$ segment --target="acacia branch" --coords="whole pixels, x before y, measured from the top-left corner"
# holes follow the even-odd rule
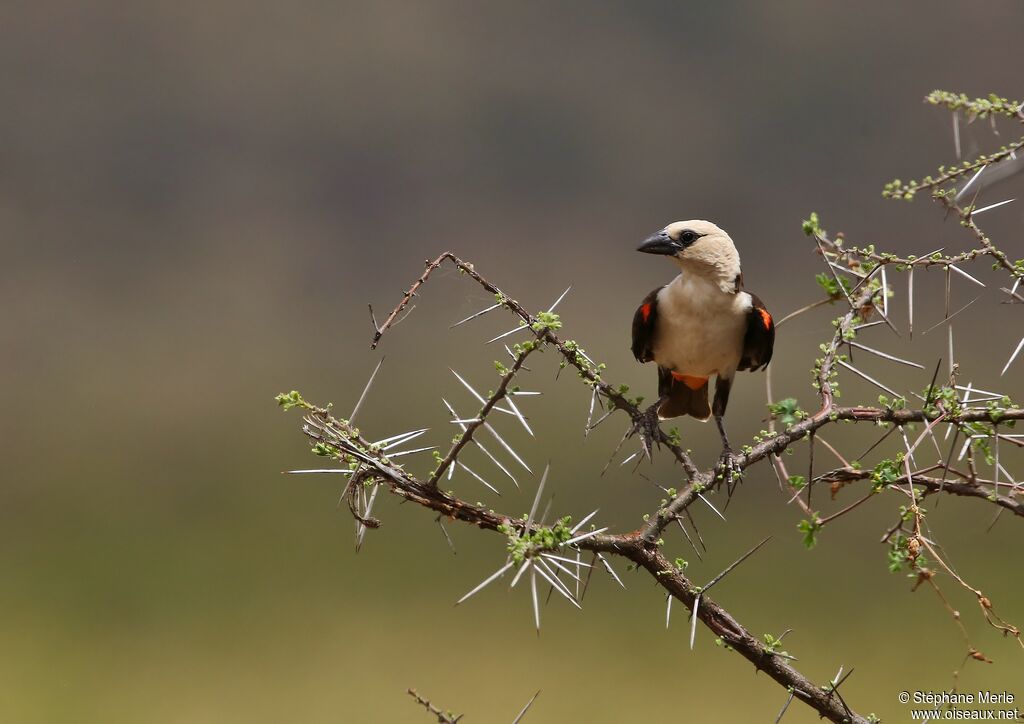
[[[707,595],[665,557],[657,544],[651,542],[642,530],[621,534],[598,534],[574,544],[578,550],[616,555],[627,559],[648,571],[658,584],[692,611],[697,598],[701,599],[697,614],[700,621],[729,647],[735,650],[823,716],[835,722],[868,722],[865,718],[848,711],[838,697],[807,679],[783,657],[771,651],[721,606]],[[539,524],[530,524],[509,514],[499,513],[468,502],[440,489],[430,481],[421,481],[394,464],[343,421],[334,418],[326,408],[319,408],[302,402],[306,411],[304,432],[316,442],[338,446],[339,455],[363,462],[373,471],[374,479],[385,484],[393,494],[448,517],[491,531],[526,533],[540,529]],[[831,417],[806,420],[786,430],[773,440],[764,443],[741,463],[746,466],[806,435],[814,425],[819,427],[838,420],[885,421],[903,424],[931,419],[923,410],[880,410],[868,408],[841,408]],[[980,489],[966,483],[914,476],[913,481],[926,487],[930,493],[945,491],[951,494],[982,498],[987,497]],[[1005,496],[997,496],[996,503],[1024,516],[1024,505]],[[964,412],[961,420],[991,420],[992,413]],[[1006,419],[1024,419],[1024,410],[1016,409],[1003,412]],[[863,471],[842,472],[847,479],[868,477]]]
[[[738,455],[738,465],[745,469],[772,453],[778,454],[794,443],[806,437],[812,432],[832,423],[840,421],[903,424],[933,422],[944,414],[934,410],[867,407],[837,407],[825,416],[815,415],[793,425],[776,435],[757,444],[747,453]],[[995,410],[966,410],[954,415],[947,412],[941,423],[955,425],[968,422],[985,422],[993,424],[1001,421],[1024,419],[1024,408],[1010,408]]]
[[[655,545],[635,531],[622,534],[596,534],[573,545],[578,550],[609,554],[625,558],[646,570],[662,588],[692,610],[698,595],[700,599],[697,615],[700,621],[726,645],[739,653],[830,721],[867,724],[868,720],[854,713],[848,713],[838,697],[831,695],[797,670],[781,654],[771,651],[720,605],[707,595],[666,558]],[[374,480],[387,486],[393,494],[453,519],[462,521],[486,530],[506,532],[512,530],[519,534],[537,531],[542,527],[507,514],[496,512],[463,500],[407,473],[377,450],[346,422],[333,417],[327,409],[314,406],[303,400],[295,404],[306,410],[304,431],[314,442],[331,446],[345,462],[363,462],[371,472]]]
[[[912,483],[924,488],[924,496],[942,493],[958,496],[975,498],[989,502],[1009,511],[1018,516],[1024,517],[1024,500],[1015,496],[1013,492],[1009,495],[998,494],[994,487],[986,486],[967,480],[945,480],[941,478],[914,473],[909,478],[905,475],[898,478],[891,484],[895,485]],[[871,480],[871,471],[858,470],[850,468],[843,468],[832,472],[822,478],[822,482],[847,482]],[[1020,492],[1019,488],[1007,485],[1012,491]]]

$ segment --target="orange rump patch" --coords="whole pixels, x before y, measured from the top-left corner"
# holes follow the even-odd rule
[[[679,381],[686,385],[690,390],[697,390],[704,386],[708,381],[709,377],[701,377],[685,375],[671,371],[671,375],[674,380]]]
[[[641,313],[644,323],[648,322],[651,312],[651,303],[646,303],[641,306]]]
[[[763,323],[766,329],[772,329],[773,321],[771,316],[766,309],[757,309],[760,315]]]

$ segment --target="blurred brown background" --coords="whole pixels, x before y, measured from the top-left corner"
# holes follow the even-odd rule
[[[271,397],[290,388],[348,411],[373,367],[366,302],[390,309],[427,257],[452,248],[529,307],[544,308],[571,282],[574,289],[560,308],[566,333],[609,366],[608,378],[653,394],[654,372],[637,366],[628,353],[628,325],[638,299],[673,273],[663,261],[633,253],[637,242],[672,219],[715,219],[734,235],[748,280],[778,316],[817,298],[816,263],[799,222],[815,209],[828,229],[905,253],[964,249],[970,240],[925,199],[903,206],[880,199],[883,181],[922,175],[953,159],[951,116],[919,102],[933,87],[1020,97],[1020,2],[518,3],[185,2],[8,2],[0,12],[0,336],[2,475],[0,505],[0,720],[7,722],[258,722],[427,721],[403,692],[410,685],[473,722],[509,721],[537,688],[544,689],[527,721],[772,721],[786,692],[700,631],[692,653],[681,605],[664,631],[664,597],[643,578],[629,574],[625,593],[602,577],[593,583],[581,615],[554,599],[539,638],[533,634],[527,591],[495,587],[455,610],[451,603],[502,562],[501,540],[453,525],[454,557],[428,514],[387,500],[377,508],[385,524],[355,557],[348,513],[336,509],[337,479],[281,476],[280,470],[317,465],[297,431],[299,417],[278,413]],[[701,564],[676,532],[667,549],[691,560],[694,579],[708,579],[766,534],[776,539],[717,589],[717,598],[756,633],[795,629],[785,642],[805,673],[823,683],[842,665],[857,669],[843,690],[852,707],[903,722],[898,690],[949,688],[965,644],[933,594],[888,571],[880,538],[902,500],[885,495],[827,531],[809,553],[768,467],[750,473],[724,524],[702,509],[697,518],[712,554]],[[468,416],[475,406],[445,368],[455,366],[481,389],[493,385],[492,350],[479,344],[511,324],[492,316],[448,333],[446,325],[490,303],[482,291],[447,271],[425,288],[416,311],[381,344],[387,359],[360,423],[374,437],[431,424],[430,443],[449,439],[440,393]],[[627,467],[596,477],[626,423],[614,418],[583,443],[587,394],[546,355],[523,383],[548,395],[525,403],[541,441],[506,428],[536,469],[552,459],[553,511],[581,515],[598,506],[601,524],[631,528],[661,495]],[[983,587],[1007,619],[1024,622],[1019,522],[1007,516],[988,535],[989,506],[950,498],[930,520],[964,577]],[[1020,317],[990,288],[956,327],[966,378],[1020,393],[1021,366],[996,379],[1021,332]],[[1009,688],[1024,697],[1022,651],[982,624],[975,605],[944,582],[976,644],[997,664],[970,664],[960,678],[965,690]],[[833,312],[821,310],[781,330],[773,373],[778,392],[813,404],[808,368]],[[908,343],[875,328],[874,343],[927,364],[929,374],[902,374],[876,359],[861,364],[906,389],[923,389],[944,344],[939,332]],[[762,427],[763,376],[747,376],[736,386],[730,418],[735,440]],[[993,210],[985,225],[1016,259],[1024,205]],[[523,477],[524,490],[496,500],[469,478],[455,488],[509,512],[525,512],[537,482]],[[689,421],[682,432],[702,463],[717,456],[713,430]],[[984,121],[963,130],[967,153],[992,146]],[[830,436],[855,455],[869,437],[845,429]],[[873,400],[878,391],[849,380],[843,401]],[[917,308],[923,327],[941,318],[937,295]],[[644,473],[674,485],[678,474],[663,460]],[[941,288],[934,274],[919,281],[922,296]],[[794,703],[785,721],[817,720]],[[1012,181],[982,201],[1013,196]],[[956,284],[957,307],[976,292]],[[906,326],[901,285],[896,320]]]

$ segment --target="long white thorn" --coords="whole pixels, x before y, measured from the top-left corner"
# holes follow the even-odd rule
[[[380,446],[385,446],[381,449],[386,450],[392,447],[402,444],[407,441],[414,439],[428,431],[429,427],[421,429],[410,431],[396,435],[374,442],[373,445]]]
[[[995,460],[993,469],[994,485],[994,491],[996,496],[999,496],[1000,474],[1002,467],[999,460],[1000,456],[999,434],[994,434],[995,439],[994,443],[995,449]]]
[[[969,307],[980,298],[980,296],[973,299],[954,312],[930,327],[922,333],[922,336],[947,323]]]
[[[949,324],[947,328],[949,367],[950,376],[952,377],[956,366],[955,362],[954,353],[953,324]]]
[[[889,293],[885,266],[884,263],[881,267],[882,296],[883,308],[882,312],[883,316],[888,317],[888,305]]]
[[[602,553],[598,553],[598,557],[601,561],[607,571],[620,586],[624,589],[626,588],[624,583]]]
[[[702,493],[698,493],[698,497],[712,510],[724,521],[726,521],[725,517]]]
[[[520,331],[528,330],[531,328],[523,322],[521,325],[514,328],[503,333],[491,339],[486,341],[485,344],[490,344],[513,334]]]
[[[570,533],[574,534],[593,517],[597,513],[599,509],[595,509],[595,510],[586,516],[582,519],[571,529]]]
[[[875,354],[880,357],[902,364],[920,369],[924,369],[923,365],[899,358],[859,343],[850,341],[850,345],[854,347]]]
[[[514,564],[513,562],[509,561],[502,567],[459,599],[455,605],[459,605],[471,597],[508,571]]]
[[[417,453],[423,452],[431,450],[437,449],[437,446],[429,446],[420,448],[392,453],[387,456],[389,458],[395,458]]]
[[[981,167],[961,189],[955,196],[955,200],[959,200],[963,195],[973,184],[988,167],[987,165]]]
[[[480,403],[481,405],[485,405],[487,401],[462,377],[454,370],[450,368],[450,370],[453,374]],[[510,415],[516,414],[510,410],[494,405],[491,409]]]
[[[971,444],[972,440],[972,436],[967,436],[962,447],[957,459],[958,461],[962,461],[965,456],[967,451]]]
[[[1004,367],[1001,372],[1001,377],[1007,371],[1018,355],[1024,347],[1024,337],[1020,341]]]
[[[878,321],[870,322],[853,326],[853,329],[858,330],[864,329],[880,325],[886,323],[879,319]]]
[[[349,417],[349,421],[350,425],[354,423],[357,414],[375,379],[380,368],[385,358],[383,356],[378,362],[354,408]]]
[[[953,111],[953,129],[955,153],[958,161],[962,160],[960,133],[959,114],[957,111]]]
[[[531,509],[524,527],[524,531],[528,531],[533,522],[536,513],[543,493],[550,467],[550,463],[546,464],[546,465],[539,484]]]
[[[700,594],[695,599],[692,614],[690,638],[690,649],[693,650],[695,643],[696,630],[698,615],[697,617],[700,600]]]
[[[578,571],[578,567],[591,567],[590,564],[584,563],[577,558],[575,559],[557,555],[546,552],[542,554],[545,558],[554,561],[561,561],[568,564],[576,566]]]
[[[924,254],[918,255],[918,259],[925,259],[934,255],[943,251],[944,253],[945,247],[940,247],[930,251]]]
[[[539,689],[531,698],[519,713],[516,718],[512,722],[512,724],[519,724],[522,719],[527,712],[533,704],[541,692]]]
[[[848,267],[836,263],[829,260],[829,264],[834,268],[839,271],[845,272],[850,274],[859,278],[864,278],[866,275]]]
[[[522,459],[494,429],[490,424],[491,423],[485,421],[483,425],[507,452],[528,472],[532,474],[532,470],[530,468]]]
[[[641,453],[638,451],[632,454],[626,458],[620,463],[620,467],[624,466],[639,455]]]
[[[452,329],[483,315],[500,307],[502,303],[496,303],[457,322],[451,325],[448,329]]]
[[[1003,201],[995,203],[973,211],[970,214],[972,217],[978,214],[983,213],[1010,203],[1016,199],[1008,199]]]
[[[506,397],[506,401],[510,408],[528,433],[533,437],[535,436],[533,431],[520,411],[513,401],[511,397]]]
[[[558,304],[562,301],[572,288],[572,285],[569,285],[564,291],[556,300],[547,311],[550,313],[554,311]]]
[[[542,554],[541,556],[546,562],[564,572],[572,578],[578,583],[581,580],[577,574],[572,572],[569,568],[555,560],[551,559],[548,555]]]
[[[971,395],[979,394],[991,396],[997,399],[1001,399],[1004,395],[1003,393],[985,390],[973,387],[972,383],[970,383],[966,386],[956,385],[956,389],[964,391]],[[966,397],[962,402],[966,405],[967,401]],[[974,401],[978,401],[976,397]]]
[[[474,439],[473,441],[476,447],[498,467],[514,484],[518,488],[519,486],[517,480],[505,466],[481,443]]]
[[[608,527],[605,527],[576,536],[566,541],[563,545],[573,545],[585,539],[595,536],[608,530]]]
[[[475,478],[482,484],[496,494],[500,496],[501,494],[499,490],[489,483],[483,478],[472,470],[459,460],[456,460],[456,464]]]
[[[517,584],[522,576],[532,565],[532,561],[530,559],[526,559],[521,565],[519,569],[513,579],[510,585],[510,588],[514,588]]]
[[[850,370],[859,376],[887,392],[895,397],[900,397],[899,393],[894,391],[858,369],[841,360],[837,360],[840,365]]]
[[[536,629],[539,635],[540,627],[540,613],[536,581],[536,575],[530,575],[531,583],[531,591]]]
[[[595,385],[591,398],[585,431],[585,438],[589,436],[594,409],[598,393],[598,389]]]
[[[578,601],[580,598],[580,586],[582,582],[582,578],[579,574],[575,580],[575,597]],[[577,568],[577,572],[580,573],[580,565],[585,565],[590,568],[590,564],[582,564],[581,559],[581,552],[577,548],[575,562]]]
[[[914,267],[911,265],[908,275],[908,321],[909,335],[912,340],[913,333],[913,309],[914,311],[913,291]]]
[[[950,315],[951,299],[951,280],[950,265],[945,265],[945,276],[944,280],[945,284],[944,291],[944,318],[948,319]]]
[[[457,372],[453,369],[449,368],[452,373],[460,382],[482,405],[486,404],[486,400]]]
[[[986,285],[975,277],[964,271],[955,265],[952,264],[947,267],[949,268],[967,279],[984,288]]]

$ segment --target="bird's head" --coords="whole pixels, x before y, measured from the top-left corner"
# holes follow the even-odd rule
[[[673,259],[684,271],[698,275],[719,284],[724,291],[736,291],[740,272],[740,259],[732,240],[726,232],[713,223],[705,220],[690,220],[672,223],[649,237],[636,249],[641,252],[667,256]]]

